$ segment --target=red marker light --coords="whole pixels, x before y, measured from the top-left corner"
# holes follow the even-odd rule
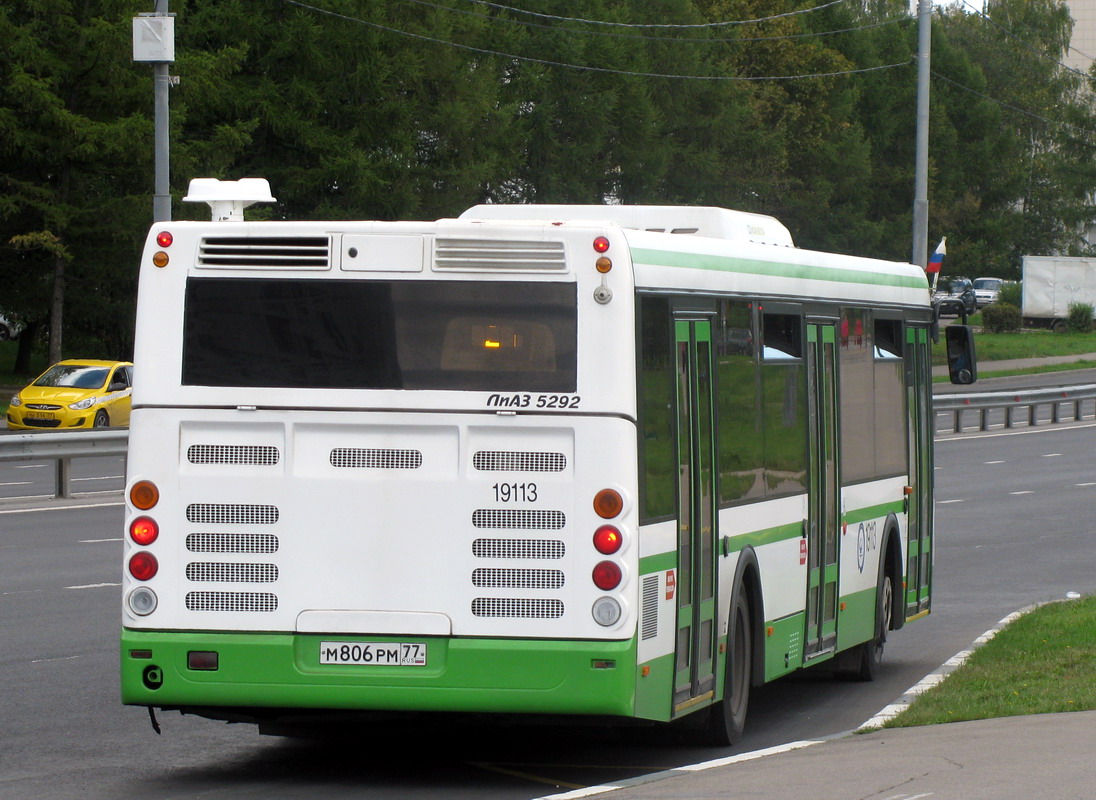
[[[598,253],[604,253],[609,249],[610,243],[607,237],[599,236],[593,240],[593,248]]]
[[[593,582],[600,589],[604,591],[609,591],[616,588],[620,584],[622,577],[622,572],[620,567],[616,563],[609,561],[604,561],[597,564],[594,568],[592,575]]]
[[[158,563],[156,558],[150,553],[146,551],[141,551],[136,553],[130,558],[129,565],[130,574],[137,580],[146,581],[150,580],[158,573]]]
[[[132,540],[139,545],[143,546],[147,546],[153,543],[158,537],[158,524],[151,518],[144,515],[133,520],[129,529],[130,535]]]
[[[615,527],[611,525],[602,525],[595,532],[593,538],[594,545],[598,552],[605,555],[610,555],[615,553],[621,548],[623,541],[621,532]]]
[[[156,237],[156,241],[159,246],[163,248],[169,247],[173,242],[173,237],[171,233],[166,231],[161,231]]]

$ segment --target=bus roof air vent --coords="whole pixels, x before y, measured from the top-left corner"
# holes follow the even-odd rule
[[[260,178],[246,178],[235,181],[225,181],[209,178],[197,178],[191,180],[187,196],[181,199],[185,202],[206,202],[212,208],[212,221],[244,221],[243,209],[256,202],[277,202],[271,194],[268,180]]]

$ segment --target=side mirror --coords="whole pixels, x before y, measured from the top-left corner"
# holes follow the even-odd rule
[[[112,392],[121,391],[130,387],[125,381],[114,381],[108,388],[108,392]]]
[[[977,366],[973,330],[971,326],[954,324],[945,328],[946,351],[951,383],[964,385],[974,383],[977,379]]]

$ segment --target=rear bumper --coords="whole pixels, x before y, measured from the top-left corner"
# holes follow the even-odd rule
[[[328,710],[426,711],[634,716],[636,641],[612,642],[474,639],[431,637],[401,637],[401,641],[425,642],[429,648],[426,666],[320,665],[320,641],[393,641],[378,638],[339,635],[241,634],[150,632],[123,629],[121,640],[121,686],[123,703],[199,711],[204,708],[241,709],[267,708]],[[188,652],[217,652],[219,666],[215,671],[189,669]]]

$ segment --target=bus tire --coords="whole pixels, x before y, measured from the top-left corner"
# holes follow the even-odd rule
[[[877,593],[877,603],[875,633],[875,637],[859,646],[859,664],[854,676],[860,681],[873,681],[878,675],[881,668],[887,634],[890,628],[893,611],[893,598],[894,584],[890,570],[884,570]]]
[[[740,741],[743,735],[752,681],[753,647],[752,630],[749,605],[743,592],[739,592],[732,604],[729,625],[729,650],[726,663],[726,672],[723,699],[711,707],[707,723],[707,742],[715,746],[730,746]]]

